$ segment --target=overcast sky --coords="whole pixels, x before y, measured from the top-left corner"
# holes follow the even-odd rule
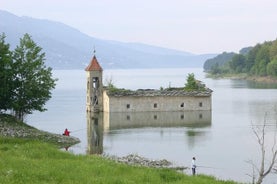
[[[8,11],[19,16],[26,16],[57,21],[67,24],[89,35],[97,38],[127,42],[137,42],[181,50],[198,54],[207,53],[220,53],[224,51],[238,51],[243,47],[250,46],[277,38],[277,0],[135,0],[30,0],[0,0],[0,9]]]

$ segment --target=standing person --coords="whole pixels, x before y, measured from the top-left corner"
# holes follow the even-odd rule
[[[192,159],[191,166],[192,170],[192,174],[195,175],[196,173],[196,163],[195,162],[196,158],[194,156]]]

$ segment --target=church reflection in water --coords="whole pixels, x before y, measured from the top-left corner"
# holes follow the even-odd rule
[[[104,126],[103,117],[103,113],[99,113],[87,112],[87,137],[88,143],[87,154],[102,154],[103,152],[103,124]]]
[[[125,129],[137,128],[152,127],[179,127],[200,128],[211,127],[211,111],[189,111],[185,112],[143,112],[113,113],[101,112],[97,113],[91,112],[87,112],[87,133],[88,145],[87,154],[103,154],[103,143],[104,133],[112,130]],[[191,136],[189,132],[187,135]]]

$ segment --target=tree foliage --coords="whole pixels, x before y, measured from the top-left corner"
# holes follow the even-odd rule
[[[246,59],[245,59],[244,55],[240,54],[236,54],[236,56],[235,54],[231,60],[230,62],[229,60],[229,65],[231,70],[236,73],[240,73],[244,71],[246,63]]]
[[[10,94],[5,98],[9,101],[8,108],[4,108],[4,106],[1,106],[1,110],[6,110],[8,109],[12,111],[17,119],[23,120],[24,116],[31,113],[35,110],[41,111],[45,111],[44,105],[51,97],[51,90],[54,89],[56,80],[52,78],[52,70],[50,67],[46,67],[44,63],[45,57],[45,53],[42,52],[42,48],[36,45],[36,44],[27,33],[20,39],[20,43],[12,53],[11,63],[10,67],[2,68],[1,69],[5,74],[6,78],[12,77],[12,80],[7,81],[7,85],[3,87]],[[12,97],[10,102],[8,97]],[[13,88],[9,88],[10,85]],[[2,64],[2,57],[1,62]]]
[[[0,111],[3,110],[5,111],[11,108],[12,98],[12,92],[13,88],[12,83],[13,76],[12,75],[12,53],[9,49],[9,44],[6,44],[5,41],[5,35],[3,32],[0,38],[0,84]]]
[[[239,54],[246,55],[254,48],[250,46],[251,47],[246,47],[241,49],[239,52]]]
[[[236,54],[232,55],[228,62],[225,61],[215,62],[222,54],[216,57],[205,62],[204,66],[209,66],[209,70],[204,69],[209,72],[213,74],[228,73],[246,73],[250,75],[263,76],[270,76],[277,77],[277,69],[276,65],[277,51],[277,40],[267,42],[262,43],[264,44],[258,44],[253,47],[249,47],[241,49],[240,54]]]
[[[267,74],[273,76],[277,76],[277,57],[275,57],[267,66]]]
[[[189,73],[191,74],[188,74],[187,79],[187,81],[185,85],[185,90],[188,91],[198,91],[205,90],[205,85],[201,83],[202,82],[196,80],[193,73]]]
[[[230,52],[232,53],[222,52],[224,53],[220,54],[217,56],[213,58],[207,60],[204,64],[204,70],[209,72],[213,70],[216,64],[218,66],[215,68],[221,68],[224,64],[225,66],[225,63],[229,62],[235,54],[236,53]]]

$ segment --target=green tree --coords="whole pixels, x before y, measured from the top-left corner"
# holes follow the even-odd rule
[[[253,74],[253,69],[251,72],[251,70],[254,65],[256,56],[258,52],[261,47],[260,43],[259,45],[258,43],[254,48],[250,50],[247,56],[246,63],[246,71],[250,73],[252,72]]]
[[[254,66],[252,68],[254,72],[256,75],[265,76],[267,74],[266,71],[267,64],[270,62],[269,55],[269,43],[265,42],[262,46],[258,51],[256,56]]]
[[[12,85],[12,54],[10,50],[9,49],[9,44],[6,44],[5,41],[5,37],[6,37],[4,33],[3,32],[1,36],[0,34],[0,112],[3,111],[5,111],[11,108],[12,98],[12,90],[13,92]]]
[[[271,46],[269,50],[269,54],[270,60],[272,60],[277,57],[277,40],[276,40],[274,41],[273,41]]]
[[[277,76],[277,57],[273,59],[267,66],[267,74],[271,76]]]
[[[240,54],[235,54],[237,55],[234,55],[232,59],[229,63],[229,65],[231,69],[232,70],[237,73],[243,72],[246,64],[244,55]]]
[[[245,56],[246,55],[254,48],[251,46],[250,47],[246,47],[241,49],[239,52],[239,54],[241,54]]]
[[[215,64],[211,66],[210,73],[215,75],[216,74],[220,74],[221,72],[220,68],[218,63],[215,63]]]
[[[187,79],[187,81],[185,85],[185,90],[188,91],[194,91],[203,90],[205,89],[205,85],[201,84],[199,80],[198,82],[195,78],[193,73],[189,73],[191,74],[188,74]]]
[[[45,103],[51,98],[51,90],[54,89],[56,80],[52,78],[52,70],[50,67],[46,67],[44,63],[45,57],[45,53],[42,53],[42,48],[36,45],[36,44],[27,33],[20,40],[20,44],[16,48],[13,53],[13,71],[15,75],[13,81],[16,87],[14,91],[12,109],[17,119],[23,120],[24,116],[33,112],[31,111],[37,110],[42,112],[46,110],[44,107]]]
[[[213,58],[209,59],[205,61],[204,66],[203,66],[205,71],[209,71],[213,69],[211,68],[216,65],[219,67],[217,68],[222,68],[225,64],[229,62],[235,54],[236,53],[230,52],[232,53],[222,52],[224,53],[220,54]]]

